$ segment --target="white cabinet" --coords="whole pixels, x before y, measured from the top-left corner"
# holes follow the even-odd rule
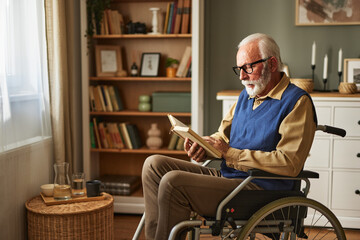
[[[345,138],[320,132],[316,133],[314,141],[304,168],[310,170],[316,171],[320,174],[320,178],[311,180],[311,185],[309,197],[321,202],[332,210],[345,228],[360,228],[360,122],[360,94],[346,95],[335,93],[313,93],[311,94],[316,110],[319,124],[333,126],[342,128],[346,130],[347,134]],[[227,113],[233,103],[235,103],[238,97],[239,91],[224,91],[218,93],[217,99],[223,101],[223,116]]]

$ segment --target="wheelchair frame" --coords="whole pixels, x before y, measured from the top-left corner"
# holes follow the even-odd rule
[[[319,174],[315,172],[304,170],[296,177],[288,177],[269,173],[255,169],[248,170],[248,177],[241,183],[228,195],[221,201],[217,208],[216,215],[214,220],[191,220],[183,221],[174,226],[171,231],[169,236],[169,240],[174,240],[181,231],[192,229],[191,234],[191,239],[198,240],[201,234],[211,234],[214,236],[222,235],[226,239],[235,237],[240,240],[249,238],[254,239],[256,233],[269,232],[269,226],[265,230],[261,227],[256,227],[262,224],[270,225],[277,224],[270,229],[276,233],[281,232],[286,233],[280,238],[283,239],[296,239],[296,235],[300,235],[305,234],[302,229],[294,229],[294,226],[291,226],[291,220],[265,220],[267,215],[276,213],[286,207],[298,206],[298,209],[304,210],[304,215],[301,221],[306,217],[308,207],[314,209],[326,217],[330,223],[334,226],[338,239],[346,239],[344,231],[335,215],[325,206],[314,200],[306,198],[309,192],[310,186],[309,178],[319,178]],[[252,179],[278,179],[297,180],[304,181],[306,185],[302,190],[304,196],[286,197],[282,197],[267,204],[258,210],[248,220],[236,220],[229,218],[223,218],[224,208]],[[316,129],[329,133],[338,135],[344,137],[346,134],[345,130],[320,124]],[[145,213],[144,213],[133,237],[133,240],[138,239],[143,227],[145,223]],[[224,228],[225,222],[228,222],[231,228]],[[208,165],[209,161],[206,161],[203,165]],[[201,228],[201,226],[206,226],[209,228]],[[226,208],[225,212],[231,211]],[[279,231],[279,225],[282,226]],[[303,228],[303,223],[300,227]],[[248,190],[249,192],[254,190]]]

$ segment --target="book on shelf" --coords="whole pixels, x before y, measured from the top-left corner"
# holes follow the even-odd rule
[[[103,111],[102,105],[100,97],[99,92],[96,86],[89,86],[89,90],[92,94],[94,97],[95,105],[95,109],[92,110],[96,111]]]
[[[184,73],[190,58],[191,58],[191,46],[187,46],[185,49],[184,53],[181,59],[178,69],[176,73],[176,76],[179,77],[185,76]]]
[[[96,86],[95,85],[95,90],[94,92],[96,97],[97,95],[101,104],[101,111],[106,111],[106,108],[103,92],[100,85]]]
[[[105,175],[98,178],[101,182],[101,191],[104,192],[115,195],[130,195],[135,191],[141,186],[141,179],[139,176],[127,175]]]
[[[184,143],[185,139],[183,138],[179,138],[176,145],[176,150],[184,150]]]
[[[170,4],[169,17],[167,26],[167,30],[166,33],[169,34],[171,33],[171,29],[173,16],[174,6],[174,2],[171,2]]]
[[[111,102],[113,107],[113,111],[119,111],[123,110],[123,105],[121,100],[120,95],[117,88],[115,86],[111,85],[107,87],[110,95]]]
[[[106,104],[107,109],[105,110],[112,112],[113,110],[112,102],[110,96],[109,89],[108,91],[108,87],[109,86],[105,85],[100,86],[102,87],[104,94],[104,95],[106,102],[107,106]]]
[[[133,149],[132,143],[126,126],[127,123],[119,123],[119,128],[122,136],[123,136],[125,147],[128,149]]]
[[[99,122],[98,124],[99,138],[100,136],[101,146],[104,148],[109,148],[109,143],[108,145],[107,138],[104,124],[103,122]]]
[[[174,34],[179,34],[180,32],[181,22],[182,16],[183,4],[183,0],[178,0],[177,8],[176,13],[174,29]]]
[[[89,99],[90,111],[96,111],[95,99],[93,89],[94,87],[90,85],[89,88]]]
[[[165,19],[163,33],[166,34],[167,32],[168,24],[170,12],[171,3],[168,3],[167,6],[166,16]]]
[[[173,34],[174,32],[175,24],[177,9],[178,2],[176,0],[173,4],[172,17],[171,22],[171,26],[170,33]]]
[[[189,29],[190,15],[191,7],[190,9],[191,0],[184,0],[182,14],[181,32],[181,34],[184,34],[189,33]]]
[[[172,134],[170,138],[168,146],[168,150],[174,150],[176,149],[176,145],[179,138],[179,136],[173,133]]]
[[[176,134],[180,137],[186,139],[184,138],[188,138],[191,142],[195,142],[199,144],[202,148],[203,147],[206,152],[207,156],[210,157],[221,158],[222,155],[220,151],[215,148],[210,144],[204,140],[204,139],[191,129],[191,128],[180,121],[173,116],[169,114],[168,113],[168,117],[170,122],[172,126],[171,131]]]
[[[98,127],[97,120],[96,118],[93,118],[92,122],[93,122],[95,136],[97,145],[97,146],[100,150],[102,148],[101,141],[101,140]]]
[[[109,132],[113,140],[114,146],[114,148],[119,149],[123,149],[125,146],[121,137],[118,127],[116,123],[107,123],[106,125]]]
[[[129,135],[130,139],[133,149],[138,149],[142,147],[142,144],[139,132],[137,126],[134,124],[126,124],[126,128]]]
[[[90,122],[90,144],[91,148],[96,148],[96,141],[95,137],[94,126],[93,122]]]

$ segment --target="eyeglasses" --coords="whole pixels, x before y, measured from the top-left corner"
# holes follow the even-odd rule
[[[245,64],[241,66],[236,66],[232,67],[233,70],[237,76],[240,76],[241,68],[245,73],[249,74],[253,73],[253,65],[264,62],[271,58],[273,56],[268,57],[263,59],[261,59],[259,60],[254,62]]]

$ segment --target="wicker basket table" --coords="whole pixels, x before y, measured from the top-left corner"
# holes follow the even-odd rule
[[[31,199],[26,202],[28,230],[28,239],[47,240],[52,239],[67,240],[80,239],[109,240],[113,239],[113,217],[113,197],[110,195],[105,193],[105,199],[96,201],[81,202],[57,205],[47,206],[40,196]]]

